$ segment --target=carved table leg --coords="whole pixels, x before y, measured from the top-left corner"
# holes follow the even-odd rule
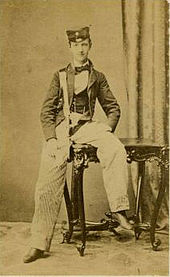
[[[79,248],[78,246],[77,248],[80,254],[80,256],[84,256],[84,253],[86,241],[86,232],[85,215],[84,206],[83,189],[83,174],[84,168],[82,167],[79,171],[75,179],[77,179],[76,180],[78,187],[78,206],[80,221],[80,225],[82,234],[82,244]]]
[[[138,179],[137,188],[136,199],[135,204],[136,202],[135,220],[135,225],[134,229],[135,233],[135,238],[138,239],[142,231],[139,227],[139,223],[141,222],[140,213],[140,208],[141,192],[144,180],[145,172],[145,161],[140,161],[138,164]]]
[[[66,241],[68,244],[70,241],[72,236],[73,230],[73,224],[72,222],[73,218],[72,207],[70,198],[68,189],[67,182],[65,182],[64,192],[64,196],[66,205],[67,212],[69,224],[69,230],[68,230],[64,232],[63,233],[63,244]]]
[[[156,200],[154,210],[151,219],[150,237],[151,242],[153,249],[154,250],[156,251],[158,247],[161,243],[160,239],[155,239],[155,231],[157,219],[159,212],[159,211],[163,198],[167,184],[168,180],[168,174],[165,174],[168,172],[162,164],[161,167],[161,181],[159,190],[158,195]]]

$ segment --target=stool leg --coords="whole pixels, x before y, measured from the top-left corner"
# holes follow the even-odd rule
[[[78,206],[80,222],[81,230],[82,234],[82,244],[79,248],[78,246],[77,248],[80,254],[80,256],[84,256],[84,253],[86,241],[86,232],[85,215],[84,205],[83,188],[83,174],[84,168],[81,168],[78,173],[76,177],[76,182],[78,186]]]
[[[72,219],[75,224],[76,224],[76,220],[78,224],[79,215],[78,206],[78,183],[76,181],[76,174],[75,169],[73,164],[72,172],[71,189],[71,208],[73,217]]]
[[[72,207],[70,198],[68,188],[66,180],[65,182],[64,191],[64,195],[66,206],[67,213],[68,217],[69,227],[69,231],[64,232],[63,235],[63,244],[66,241],[68,244],[70,241],[72,236],[73,230],[73,226],[72,219],[73,221]]]
[[[135,233],[135,238],[138,239],[139,239],[139,237],[141,233],[142,232],[138,226],[138,225],[141,221],[140,214],[140,208],[141,192],[144,180],[145,170],[145,161],[141,161],[143,162],[139,162],[138,167],[138,177],[137,190],[136,199],[135,203],[136,201],[135,218],[135,225],[136,225],[134,229]]]

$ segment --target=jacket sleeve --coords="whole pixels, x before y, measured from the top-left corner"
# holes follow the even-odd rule
[[[48,140],[51,138],[56,138],[55,127],[55,123],[57,112],[57,107],[59,99],[59,93],[60,85],[59,78],[59,74],[57,71],[54,75],[50,85],[50,87],[48,91],[42,106],[41,111],[40,118],[44,135],[46,140]]]
[[[107,81],[103,73],[100,73],[100,77],[99,80],[100,80],[98,96],[99,103],[100,103],[108,119],[108,124],[112,129],[112,131],[114,131],[116,127],[120,117],[120,107],[116,99],[113,95],[110,89]]]

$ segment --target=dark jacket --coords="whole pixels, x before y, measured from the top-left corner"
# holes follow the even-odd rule
[[[105,77],[104,74],[94,69],[92,64],[90,61],[90,68],[91,68],[90,72],[88,85],[87,90],[89,98],[89,106],[91,118],[93,117],[96,100],[97,97],[108,119],[108,123],[114,132],[120,116],[120,108],[115,98],[110,90],[109,86]],[[56,72],[53,78],[49,89],[41,110],[41,121],[44,134],[46,140],[47,140],[53,137],[56,138],[55,127],[58,125],[64,120],[63,105],[63,94],[60,88],[59,76],[59,72]],[[67,87],[68,91],[69,103],[71,106],[74,90],[74,70],[71,64],[70,64],[65,68],[61,70],[66,71],[67,81]]]

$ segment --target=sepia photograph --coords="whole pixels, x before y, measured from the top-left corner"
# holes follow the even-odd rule
[[[165,0],[0,0],[0,57],[1,61],[0,90],[1,167],[0,172],[0,276],[169,276],[169,1]]]

